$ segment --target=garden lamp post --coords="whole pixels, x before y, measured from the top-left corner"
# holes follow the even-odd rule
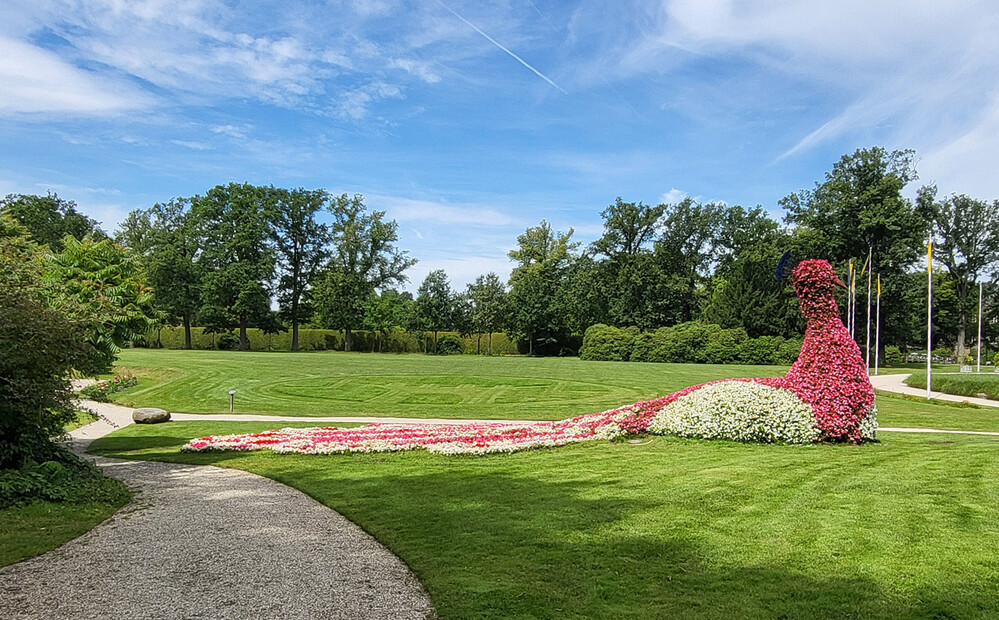
[[[236,392],[236,390],[230,390],[228,391],[230,403],[230,412],[231,414],[234,410],[234,396]]]

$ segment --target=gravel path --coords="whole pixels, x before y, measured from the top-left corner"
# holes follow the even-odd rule
[[[272,618],[413,619],[434,617],[432,605],[420,583],[404,563],[353,523],[294,489],[246,472],[210,467],[89,457],[108,473],[139,490],[135,501],[92,531],[46,554],[0,569],[0,618],[90,619],[97,618],[161,619],[185,618]],[[76,446],[86,446],[89,436]]]

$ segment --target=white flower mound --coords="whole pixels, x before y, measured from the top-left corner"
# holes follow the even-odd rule
[[[876,405],[873,405],[865,417],[861,419],[859,425],[860,437],[866,441],[876,440],[877,431],[879,427],[877,420],[877,409]]]
[[[819,437],[811,407],[789,391],[752,382],[740,381],[728,381],[707,385],[674,401],[660,410],[650,424],[648,430],[653,433],[709,439],[725,439],[750,442],[766,442],[811,443]]]

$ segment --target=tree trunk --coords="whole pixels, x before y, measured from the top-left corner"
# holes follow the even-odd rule
[[[492,331],[490,331],[488,337],[488,356],[492,356],[491,342],[492,338]]]
[[[297,319],[293,318],[292,323],[292,334],[291,351],[299,351],[299,327]]]
[[[189,351],[192,347],[191,323],[189,314],[184,314],[182,318],[185,332],[185,343],[184,348]]]
[[[345,328],[345,338],[344,351],[349,353],[352,349],[352,334],[351,329],[349,326]]]
[[[162,348],[162,343],[161,339],[162,327],[158,327],[157,330],[157,337],[156,348]]]
[[[438,333],[435,329],[434,334],[434,355],[438,354]]]
[[[533,333],[532,333],[530,334],[529,335],[529,356],[533,356]]]
[[[239,332],[239,345],[238,350],[245,351],[249,349],[249,345],[247,335],[247,315],[244,313],[240,315]]]
[[[967,354],[966,343],[966,323],[967,321],[966,312],[962,310],[959,315],[959,319],[957,327],[956,350],[957,360],[959,364],[963,364],[963,357]]]
[[[477,349],[476,353],[477,355],[481,355],[481,332],[480,332],[478,333],[477,334]]]

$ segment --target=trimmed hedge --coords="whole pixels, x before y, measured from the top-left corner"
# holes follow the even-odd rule
[[[797,359],[801,348],[801,340],[787,339],[777,336],[749,338],[743,328],[725,329],[718,325],[698,322],[690,322],[641,333],[636,327],[620,328],[599,324],[591,326],[584,335],[580,356],[582,360],[659,362],[676,363],[734,363],[768,365],[790,365]]]
[[[387,353],[422,353],[425,349],[433,351],[433,334],[422,334],[396,330],[381,338],[381,351]],[[324,351],[329,350],[342,351],[344,347],[344,332],[337,330],[311,329],[299,329],[299,349],[303,351]],[[291,351],[291,333],[266,334],[258,329],[247,329],[247,335],[251,351]],[[223,348],[235,348],[233,340],[237,332],[211,334],[205,333],[203,328],[195,327],[192,331],[192,345],[194,349],[213,350]],[[182,327],[165,327],[158,333],[154,330],[147,334],[144,345],[153,348],[184,349],[184,331]],[[361,330],[352,332],[352,350],[356,352],[379,351],[375,332]],[[503,333],[493,333],[492,338],[492,355],[518,355],[517,344],[513,342]],[[453,332],[439,332],[438,339],[446,335],[455,337],[461,343],[461,353],[476,354],[477,336],[473,335],[465,337]],[[481,346],[482,355],[487,351],[487,336],[483,334]]]

